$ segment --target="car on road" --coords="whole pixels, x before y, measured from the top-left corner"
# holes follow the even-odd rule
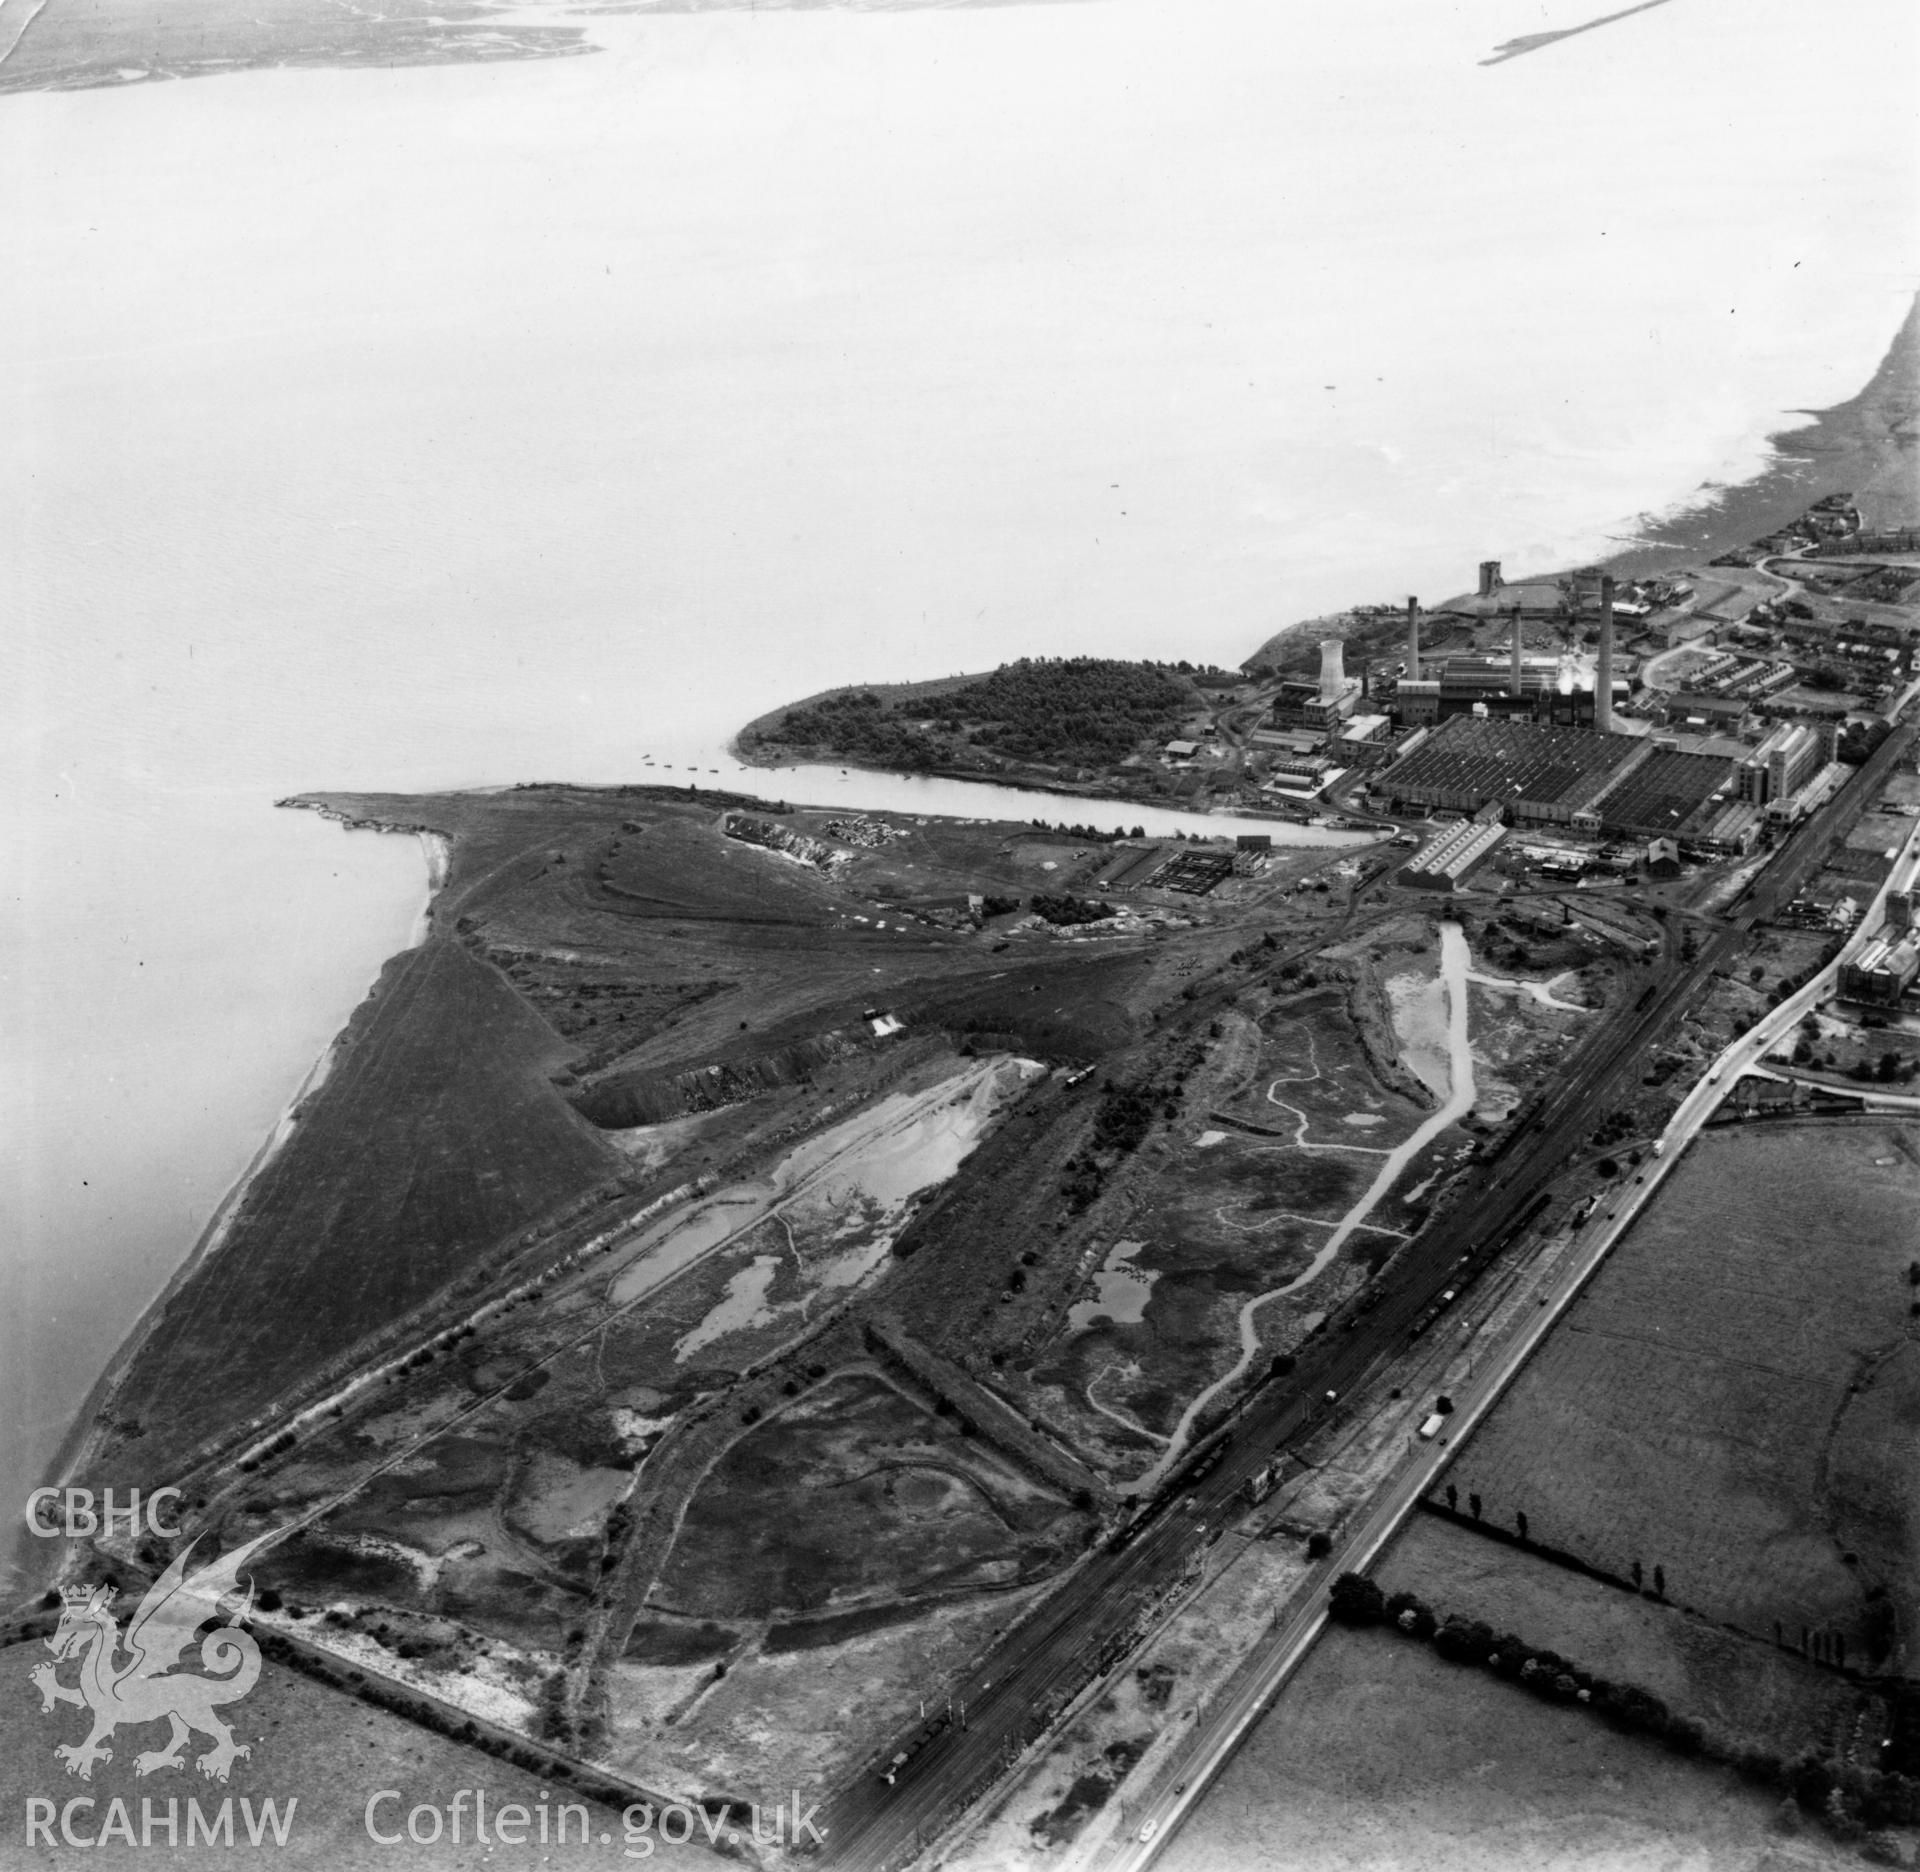
[[[1141,1827],[1137,1836],[1140,1843],[1147,1843],[1154,1838],[1158,1830],[1158,1819],[1150,1818]]]

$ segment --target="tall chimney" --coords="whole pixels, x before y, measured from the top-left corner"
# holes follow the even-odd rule
[[[1321,660],[1319,698],[1322,703],[1336,702],[1343,693],[1345,684],[1343,662],[1344,641],[1336,636],[1321,640],[1320,647]]]
[[[1512,630],[1510,653],[1510,692],[1517,701],[1523,694],[1523,642],[1519,615],[1516,609]]]
[[[1410,596],[1407,601],[1407,674],[1410,679],[1419,680],[1421,676],[1421,658],[1418,597]]]
[[[1600,582],[1600,635],[1595,698],[1594,727],[1597,732],[1608,733],[1613,731],[1612,704],[1612,683],[1614,580],[1610,575],[1603,575]]]

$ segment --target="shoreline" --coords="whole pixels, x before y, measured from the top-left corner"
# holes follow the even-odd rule
[[[1770,458],[1753,477],[1723,488],[1706,484],[1658,516],[1641,516],[1646,537],[1597,562],[1616,572],[1645,573],[1744,544],[1827,493],[1844,489],[1871,503],[1871,517],[1883,525],[1920,520],[1920,448],[1913,447],[1920,418],[1920,294],[1916,296],[1880,365],[1856,397],[1812,415],[1812,422],[1768,434]],[[60,1485],[88,1456],[101,1411],[171,1298],[221,1246],[251,1186],[288,1137],[301,1105],[325,1082],[347,1028],[345,1022],[308,1069],[245,1169],[216,1204],[188,1253],[140,1314],[88,1391],[42,1476],[46,1485]],[[854,688],[934,694],[970,678],[961,673],[937,678],[831,686],[755,717],[727,739],[727,752],[744,768],[757,774],[834,767],[901,780],[930,779],[1039,795],[1104,810],[1219,818],[1222,834],[1238,819],[1261,819],[1258,813],[1201,814],[1128,795],[1082,790],[1040,779],[940,768],[921,775],[847,758],[787,762],[741,747],[742,737],[793,708]],[[434,910],[449,877],[454,842],[437,827],[349,813],[314,795],[283,797],[274,805],[317,812],[351,830],[410,834],[419,841],[428,872],[426,895],[400,955],[420,946],[432,933]],[[47,1583],[41,1568],[26,1564],[45,1550],[22,1527],[4,1563],[13,1593],[38,1594]],[[1308,618],[1287,627],[1281,637],[1316,627],[1325,620]],[[1301,822],[1276,812],[1272,822],[1297,827]],[[1701,535],[1689,541],[1679,535],[1697,523]]]
[[[887,767],[856,757],[832,755],[813,759],[780,757],[748,744],[749,737],[770,733],[788,713],[831,697],[856,691],[872,693],[884,700],[935,697],[961,685],[984,679],[994,672],[980,669],[940,678],[853,683],[827,688],[762,713],[736,729],[724,744],[725,754],[744,768],[762,772],[799,771],[812,767],[837,767],[906,780],[935,779],[1007,788],[1108,805],[1191,811],[1157,802],[1014,771],[998,773],[943,764],[913,771]]]
[[[1613,553],[1590,562],[1619,577],[1645,577],[1693,561],[1701,569],[1713,556],[1761,537],[1829,493],[1848,492],[1872,524],[1889,527],[1920,524],[1920,293],[1916,293],[1874,373],[1856,395],[1827,409],[1780,411],[1783,416],[1812,418],[1796,427],[1767,430],[1764,460],[1748,479],[1724,485],[1706,482],[1661,511],[1614,523],[1637,530]],[[940,692],[989,672],[971,672],[941,678],[842,683],[784,703],[744,723],[726,742],[726,753],[744,767],[764,771],[826,765],[911,780],[922,775],[849,756],[822,754],[811,761],[790,761],[744,745],[747,737],[768,732],[790,711],[854,691],[869,691],[885,699]],[[940,766],[923,776],[1003,786],[1114,806],[1154,807],[1159,803],[1037,779]],[[1307,632],[1328,628],[1336,613],[1296,620],[1254,647],[1249,658]],[[1509,583],[1567,575],[1575,568],[1570,565],[1510,576]]]
[[[1788,508],[1796,515],[1828,493],[1849,492],[1872,524],[1911,525],[1920,520],[1920,293],[1916,293],[1878,366],[1858,394],[1824,410],[1793,409],[1780,414],[1810,420],[1766,434],[1767,457],[1756,473],[1737,483],[1706,483],[1667,509],[1634,517],[1643,538],[1594,563],[1619,575],[1642,576],[1665,569],[1678,557],[1706,556],[1749,543],[1772,528]]]
[[[253,1156],[217,1201],[193,1243],[157,1294],[143,1307],[80,1402],[73,1419],[41,1474],[39,1486],[63,1487],[91,1457],[97,1435],[99,1415],[169,1304],[185,1283],[222,1247],[250,1188],[291,1136],[301,1109],[330,1076],[353,1018],[351,1013],[330,1036],[280,1110]],[[400,954],[409,953],[430,937],[433,908],[447,879],[452,843],[445,835],[425,827],[376,824],[313,806],[348,829],[416,835],[427,863],[427,891]],[[27,1564],[46,1553],[47,1546],[21,1526],[8,1552],[0,1552],[0,1574],[9,1603],[58,1585],[67,1565],[69,1543],[62,1539],[50,1571]],[[366,992],[371,993],[392,957],[387,957]]]
[[[929,780],[990,787],[1079,802],[1087,806],[1124,812],[1169,813],[1198,818],[1259,819],[1297,828],[1308,823],[1277,809],[1267,812],[1242,804],[1226,814],[1124,793],[1082,789],[1016,774],[992,775],[962,768],[939,766],[923,770],[891,768],[854,757],[829,757],[808,761],[774,758],[761,751],[743,749],[736,739],[726,744],[726,753],[747,771],[769,773],[799,773],[811,768],[835,768],[904,781]],[[797,808],[830,809],[832,801],[808,801],[796,795],[791,804]],[[903,685],[860,684],[860,689],[879,693]],[[753,723],[738,732],[745,734]]]

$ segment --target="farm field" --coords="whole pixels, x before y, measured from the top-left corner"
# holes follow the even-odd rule
[[[1371,1573],[1385,1592],[1412,1591],[1440,1615],[1477,1620],[1653,1695],[1733,1749],[1755,1748],[1789,1761],[1806,1752],[1834,1754],[1867,1700],[1844,1676],[1763,1641],[1747,1638],[1671,1605],[1606,1584],[1433,1514],[1414,1516]]]
[[[1846,1663],[1879,1664],[1915,1638],[1904,1624],[1919,1584],[1920,1320],[1911,1313],[1915,1202],[1920,1196],[1920,1128],[1890,1120],[1707,1132],[1447,1475],[1462,1510],[1569,1554],[1622,1580],[1638,1579],[1680,1605],[1761,1639],[1808,1645]]]
[[[1271,1712],[1259,1723],[1155,1863],[1169,1872],[1256,1872],[1275,1866],[1313,1867],[1313,1872],[1724,1872],[1805,1872],[1860,1863],[1850,1852],[1812,1835],[1784,1836],[1773,1822],[1777,1801],[1723,1771],[1685,1762],[1650,1743],[1618,1734],[1582,1710],[1550,1706],[1483,1671],[1454,1666],[1395,1633],[1334,1627],[1322,1637]],[[968,1872],[1016,1872],[1010,1861]]]

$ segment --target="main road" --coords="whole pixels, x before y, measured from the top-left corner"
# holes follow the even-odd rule
[[[1129,1819],[1128,1831],[1101,1858],[1102,1872],[1141,1872],[1200,1800],[1211,1777],[1224,1765],[1319,1636],[1328,1618],[1322,1583],[1343,1571],[1360,1571],[1371,1563],[1501,1395],[1657,1189],[1740,1076],[1788,1038],[1802,1015],[1830,995],[1841,969],[1881,926],[1889,892],[1911,890],[1920,876],[1920,823],[1916,823],[1887,877],[1852,935],[1830,964],[1725,1049],[1675,1110],[1647,1167],[1616,1203],[1586,1226],[1519,1331],[1486,1361],[1468,1386],[1457,1391],[1446,1439],[1418,1445],[1309,1582],[1250,1668],[1244,1669],[1219,1709],[1211,1711],[1160,1775],[1161,1791]]]
[[[1731,968],[1753,924],[1773,914],[1803,888],[1833,838],[1849,826],[1914,740],[1915,728],[1900,725],[1847,783],[1791,833],[1739,902],[1737,918],[1709,931],[1690,960],[1668,954],[1652,966],[1638,1000],[1614,1010],[1573,1057],[1566,1077],[1531,1108],[1459,1202],[1404,1249],[1384,1300],[1310,1342],[1292,1373],[1257,1390],[1135,1524],[1124,1547],[1090,1556],[1061,1590],[1014,1628],[927,1718],[897,1735],[868,1769],[833,1798],[822,1817],[827,1860],[852,1872],[891,1872],[913,1860],[1047,1730],[1079,1692],[1120,1658],[1202,1556],[1208,1540],[1239,1514],[1243,1487],[1274,1457],[1404,1349],[1416,1320],[1446,1289],[1458,1287],[1500,1252],[1532,1218],[1542,1197],[1630,1082],[1636,1086],[1648,1048],[1671,1030],[1714,974]],[[1671,1162],[1651,1159],[1650,1190]]]

